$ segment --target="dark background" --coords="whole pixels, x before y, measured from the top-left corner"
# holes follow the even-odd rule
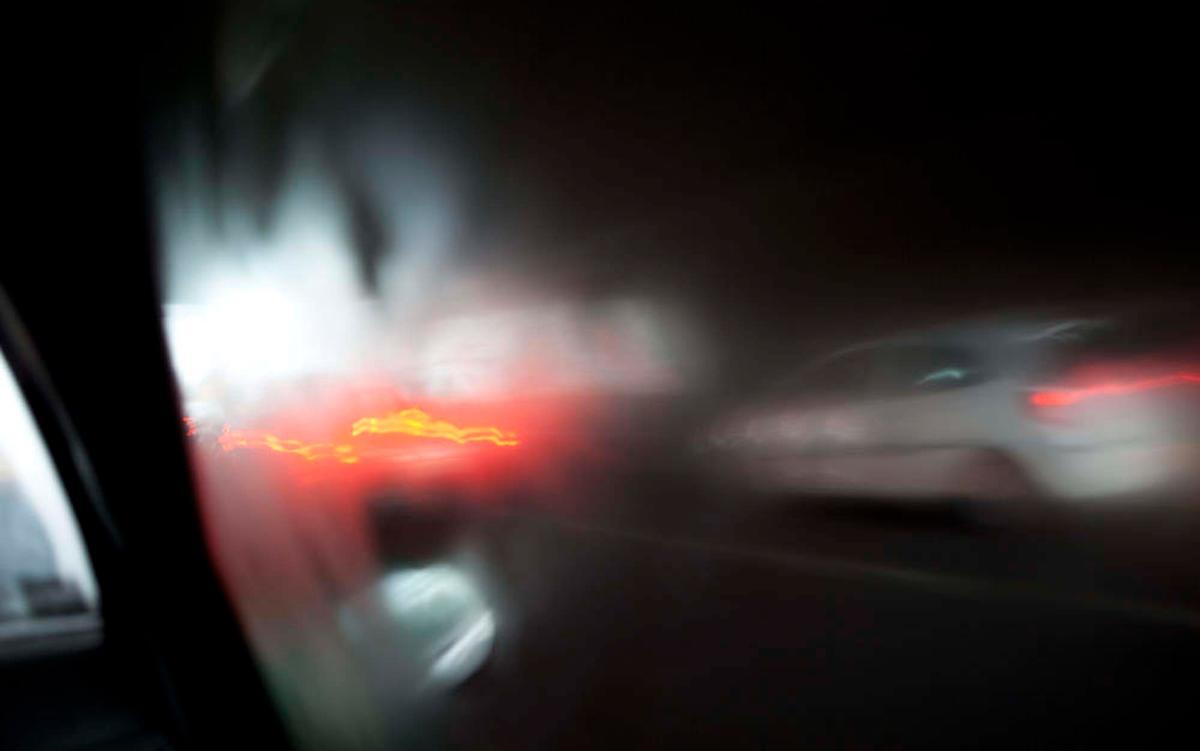
[[[215,170],[230,169],[249,152],[262,166],[251,178],[264,216],[278,193],[290,134],[302,118],[335,145],[362,115],[389,108],[458,161],[469,185],[461,255],[500,267],[515,262],[593,290],[647,286],[690,297],[732,361],[749,362],[906,323],[1013,306],[1189,295],[1197,279],[1188,202],[1195,159],[1184,27],[1164,16],[1008,6],[1001,11],[920,12],[884,5],[816,6],[785,16],[758,9],[497,8],[478,13],[388,4],[309,4],[285,13],[261,2],[232,17],[246,39],[285,40],[247,105],[219,104],[214,27],[202,14],[169,19],[180,33],[154,36],[147,87],[152,115],[175,111],[182,95],[210,116]],[[382,243],[370,203],[361,207],[357,244],[368,283]]]

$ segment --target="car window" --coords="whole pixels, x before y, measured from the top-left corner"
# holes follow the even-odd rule
[[[965,347],[937,345],[905,345],[890,348],[879,353],[878,385],[882,391],[891,394],[912,394],[944,391],[974,385],[986,377],[985,369],[977,356]]]
[[[1177,191],[1145,170],[1184,175],[1160,138],[1127,138],[1134,122],[1181,129],[1182,117],[1141,118],[1162,75],[1114,90],[1105,71],[1077,82],[1080,59],[1124,72],[1137,56],[1063,52],[1064,36],[1105,50],[1098,35],[1064,35],[1038,21],[1019,45],[994,17],[968,34],[928,34],[921,19],[891,14],[796,26],[758,13],[620,13],[595,3],[524,14],[514,7],[458,14],[449,3],[233,1],[171,4],[146,53],[143,191],[133,237],[103,222],[59,221],[84,239],[62,244],[48,226],[28,255],[59,261],[44,245],[89,249],[55,265],[28,299],[66,324],[43,324],[76,387],[92,438],[110,446],[97,472],[126,505],[119,517],[153,554],[195,520],[217,579],[283,724],[300,750],[420,748],[515,749],[754,746],[776,748],[979,745],[979,728],[1054,718],[1076,746],[1080,729],[1155,728],[1187,702],[1165,679],[1200,669],[1200,535],[1157,507],[1200,510],[1200,381],[1197,360],[1141,363],[1109,377],[1037,372],[1075,325],[1058,308],[1114,321],[1132,298],[1197,300],[1190,267],[1165,260],[1195,226]],[[177,402],[176,436],[157,435],[134,389],[105,393],[134,369],[141,381],[161,343],[174,373]],[[164,439],[180,437],[195,492],[155,494]],[[133,329],[152,276],[157,276],[163,330]],[[1144,535],[1108,516],[1117,504],[1157,516]],[[1134,390],[1146,398],[1089,401],[1097,409],[1063,409],[1083,398]],[[83,185],[71,207],[99,206]],[[1142,639],[1129,626],[1140,613],[1149,623]],[[108,252],[134,243],[155,253]],[[1043,325],[1063,337],[1028,336]]]
[[[97,588],[82,539],[63,487],[47,449],[7,362],[0,358],[0,654],[27,649],[31,643],[47,644],[46,637],[93,631],[97,628]]]

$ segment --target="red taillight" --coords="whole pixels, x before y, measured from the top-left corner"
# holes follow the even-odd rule
[[[1200,385],[1200,372],[1182,371],[1163,376],[1124,381],[1114,381],[1074,388],[1043,389],[1032,392],[1029,396],[1030,405],[1036,407],[1056,407],[1067,406],[1098,397],[1127,395],[1157,389],[1186,385]]]
[[[1068,422],[1074,410],[1065,410],[1060,408],[1071,405],[1070,391],[1063,389],[1050,388],[1033,391],[1026,395],[1024,405],[1029,416],[1039,422],[1053,424]]]
[[[1072,392],[1061,390],[1039,390],[1030,394],[1028,400],[1030,405],[1036,407],[1044,407],[1065,406],[1071,404],[1074,400]]]
[[[1035,407],[1063,407],[1096,397],[1105,396],[1121,396],[1156,389],[1165,389],[1170,386],[1200,385],[1200,372],[1179,372],[1155,378],[1143,378],[1136,380],[1113,381],[1089,386],[1082,386],[1077,389],[1047,389],[1035,391],[1030,395],[1030,403]]]

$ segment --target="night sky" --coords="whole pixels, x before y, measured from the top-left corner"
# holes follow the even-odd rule
[[[459,160],[470,187],[462,254],[487,265],[521,264],[598,291],[645,287],[685,296],[738,356],[761,348],[816,346],[901,325],[997,308],[1192,294],[1200,275],[1193,257],[1191,89],[1182,26],[1167,19],[1006,8],[990,14],[917,14],[902,8],[807,9],[787,17],[737,8],[654,12],[616,8],[496,9],[480,14],[373,4],[328,3],[290,15],[250,14],[249,33],[289,40],[255,95],[254,139],[267,160],[314,87],[339,92],[323,115],[334,131],[374,107],[397,107]],[[193,46],[169,51],[190,58],[168,68],[206,75],[214,44],[192,24]],[[379,242],[366,227],[359,250],[369,267]],[[267,171],[263,203],[279,189]],[[228,114],[217,116],[216,132],[230,127]]]

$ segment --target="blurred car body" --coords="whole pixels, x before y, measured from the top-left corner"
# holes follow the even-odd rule
[[[739,478],[770,489],[917,498],[961,497],[990,500],[1036,496],[1090,500],[1154,495],[1195,487],[1200,466],[1200,343],[1193,318],[1175,311],[1097,317],[1000,319],[950,325],[849,347],[818,361],[758,403],[733,411],[707,436],[707,444],[729,456]]]

